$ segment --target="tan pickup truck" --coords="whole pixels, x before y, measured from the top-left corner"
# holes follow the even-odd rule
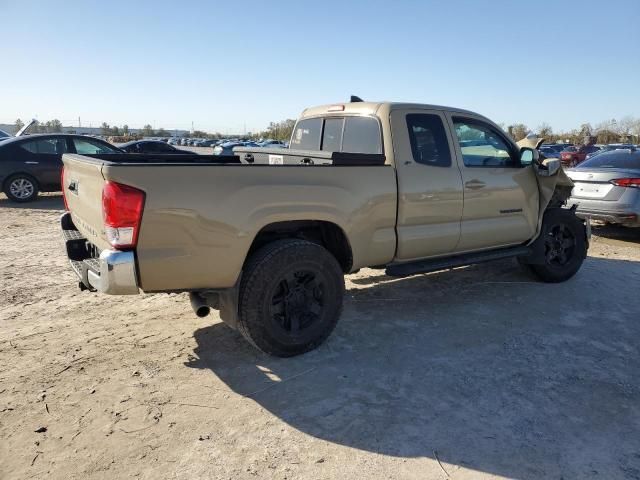
[[[222,319],[263,352],[280,356],[291,356],[314,349],[330,335],[342,311],[345,274],[367,267],[385,268],[389,276],[405,276],[509,257],[516,257],[543,281],[558,282],[570,278],[579,270],[588,249],[589,227],[564,206],[573,186],[556,159],[542,160],[535,148],[519,148],[498,126],[483,116],[460,109],[428,105],[355,101],[306,109],[294,128],[289,149],[236,148],[234,157],[153,158],[122,154],[93,158],[72,154],[64,155],[63,188],[67,212],[60,218],[67,254],[83,288],[111,294],[136,294],[140,292],[189,292],[194,310],[201,317],[219,308]]]

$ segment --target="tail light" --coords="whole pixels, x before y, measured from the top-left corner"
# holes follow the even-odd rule
[[[609,182],[617,186],[625,187],[640,188],[640,178],[622,178],[620,179],[614,179]]]
[[[69,210],[66,196],[65,187],[65,169],[63,165],[61,172],[61,187],[63,195],[63,199],[65,211]]]
[[[103,221],[106,233],[107,239],[112,246],[122,249],[131,248],[135,248],[137,242],[141,219],[143,211],[145,199],[145,193],[139,189],[129,186],[107,181],[103,188],[102,199]]]

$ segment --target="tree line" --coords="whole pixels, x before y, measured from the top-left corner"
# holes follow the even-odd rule
[[[610,143],[640,143],[640,118],[636,118],[631,116],[626,116],[618,120],[614,119],[607,120],[594,125],[587,123],[581,124],[580,127],[575,129],[555,132],[549,124],[545,122],[539,125],[536,129],[532,129],[522,123],[518,123],[509,126],[505,129],[516,142],[526,137],[529,133],[533,133],[537,134],[539,138],[544,138],[546,143],[563,142],[568,142],[576,144],[589,143],[609,144]]]
[[[594,125],[586,122],[576,129],[555,132],[549,124],[545,122],[541,124],[535,129],[529,128],[525,123],[516,123],[511,125],[499,124],[516,141],[523,139],[530,133],[535,133],[549,143],[556,142],[570,142],[576,144],[591,142],[603,144],[621,142],[640,143],[640,118],[626,116],[618,120],[614,119],[607,120]],[[286,119],[278,122],[270,122],[265,130],[247,136],[257,139],[266,138],[284,141],[288,141],[291,137],[296,120],[292,119]],[[44,122],[35,122],[29,130],[33,133],[58,133],[63,131],[63,126],[60,120],[55,119]],[[104,121],[99,128],[101,136],[131,136],[131,130],[128,125],[116,126],[111,126]],[[136,133],[145,137],[168,137],[172,136],[171,132],[163,128],[155,130],[149,123]],[[210,133],[198,130],[191,133],[187,132],[183,133],[183,137],[189,137],[218,139],[224,136],[219,133]],[[15,124],[16,131],[20,130],[25,124],[21,119],[16,119]]]

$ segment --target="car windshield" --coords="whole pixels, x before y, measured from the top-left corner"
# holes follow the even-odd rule
[[[620,150],[616,151],[604,152],[589,159],[579,164],[576,168],[580,169],[591,168],[611,168],[634,169],[640,169],[640,152],[636,151],[635,152]]]

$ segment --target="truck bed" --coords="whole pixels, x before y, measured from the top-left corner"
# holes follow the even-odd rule
[[[257,162],[245,164],[233,157],[199,156],[204,158],[170,156],[110,155],[89,157],[66,153],[63,157],[65,172],[63,186],[74,226],[98,252],[110,249],[103,226],[101,196],[106,180],[141,189],[146,195],[138,242],[135,252],[139,285],[143,291],[178,291],[232,287],[236,282],[253,241],[262,229],[283,222],[307,221],[330,222],[342,229],[353,250],[353,270],[368,265],[384,264],[392,260],[396,249],[395,227],[397,204],[395,169],[378,158],[368,163],[344,164],[338,155],[338,164],[273,164]],[[68,187],[72,181],[77,188],[70,194]],[[288,151],[290,157],[300,152]]]

